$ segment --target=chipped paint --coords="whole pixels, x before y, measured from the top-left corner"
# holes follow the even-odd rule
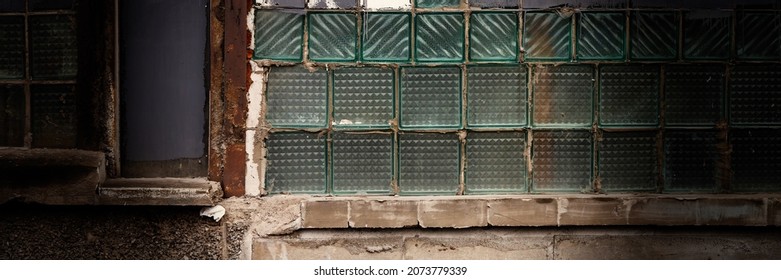
[[[256,131],[254,130],[246,130],[246,137],[247,169],[245,175],[245,195],[250,196],[258,196],[261,194],[260,189],[260,183],[259,166],[254,156],[255,154],[255,140],[254,142]]]
[[[364,8],[368,10],[408,10],[411,8],[411,4],[410,0],[361,0],[361,3]]]

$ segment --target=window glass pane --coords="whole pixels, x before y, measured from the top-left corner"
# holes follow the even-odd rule
[[[74,17],[65,15],[47,15],[43,16],[30,16],[31,50],[32,69],[31,71],[33,79],[72,79],[76,77],[78,69],[77,64],[78,51],[77,47],[76,28],[76,22]]]
[[[74,5],[74,0],[29,0],[30,6],[30,10],[36,11],[45,10],[65,10],[72,9]]]
[[[24,22],[24,17],[20,16],[4,16],[0,18],[0,80],[5,79],[20,79],[24,78],[25,72],[25,57],[24,53],[25,45]]]
[[[62,85],[33,85],[31,88],[31,98],[33,147],[62,148],[72,148],[76,146],[77,126],[77,114],[76,95],[74,86]]]
[[[24,91],[22,86],[0,86],[0,146],[23,146],[24,142],[25,112],[25,98]]]
[[[4,1],[0,1],[0,12],[24,12],[25,8],[24,4],[25,0],[2,0]]]

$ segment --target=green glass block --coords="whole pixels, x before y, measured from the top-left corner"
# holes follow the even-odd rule
[[[532,146],[533,178],[533,192],[573,192],[592,191],[592,147],[591,132],[584,130],[535,130],[533,134]]]
[[[631,45],[631,57],[634,59],[657,60],[668,60],[677,58],[678,40],[679,18],[676,13],[670,12],[632,12]]]
[[[719,158],[719,154],[716,148],[717,144],[716,132],[709,130],[695,131],[676,130],[664,132],[664,158],[665,192],[715,192],[720,188]]]
[[[20,16],[4,16],[0,18],[0,80],[5,79],[20,79],[24,78],[25,72],[25,28],[24,17]]]
[[[467,75],[468,104],[467,109],[467,122],[470,127],[521,127],[527,125],[527,70],[524,64],[513,66],[470,66]]]
[[[552,12],[527,12],[524,18],[523,45],[526,60],[546,60],[569,61],[571,58],[571,20],[560,16]]]
[[[457,67],[402,67],[401,72],[401,80],[400,121],[402,129],[456,128],[461,128],[461,69]]]
[[[526,192],[526,163],[524,154],[526,134],[522,132],[470,132],[466,139],[466,154],[467,160],[465,172],[466,193],[497,192]]]
[[[459,188],[460,168],[460,143],[458,135],[454,133],[449,134],[431,133],[400,133],[399,138],[399,187],[402,194],[455,194]]]
[[[470,60],[475,61],[516,61],[518,52],[517,45],[518,38],[517,15],[514,13],[472,13],[470,17]]]
[[[77,139],[77,116],[76,94],[74,86],[68,85],[33,85],[31,88],[31,113],[32,117],[31,121],[33,138],[32,147],[51,148],[75,148]]]
[[[777,129],[735,129],[730,132],[730,141],[732,149],[731,157],[732,169],[733,173],[731,186],[731,190],[742,192],[765,192],[772,191],[776,192],[781,191],[781,150],[781,130]]]
[[[305,67],[272,67],[269,72],[266,98],[267,104],[266,119],[275,127],[327,127],[327,71],[318,68],[315,72],[311,72]]]
[[[594,78],[592,66],[588,65],[563,65],[559,66],[539,66],[534,69],[533,84],[533,124],[537,127],[591,127],[593,118],[592,114]]]
[[[741,13],[737,23],[736,30],[737,55],[739,59],[772,60],[779,60],[781,57],[781,14],[774,12],[759,12],[751,13]]]
[[[393,180],[393,134],[353,134],[340,132],[333,134],[332,145],[332,184],[333,192],[339,194],[369,194],[373,193],[388,194],[392,192],[391,184]]]
[[[315,61],[356,61],[357,33],[356,18],[354,14],[344,13],[309,13],[309,58]]]
[[[46,15],[42,16],[29,16],[31,44],[31,53],[32,75],[34,79],[72,79],[76,77],[78,69],[78,50],[76,32],[76,20],[72,16],[60,15]]]
[[[659,122],[660,67],[653,65],[603,65],[600,71],[600,124],[607,126],[656,126]]]
[[[519,7],[519,0],[469,0],[469,5],[473,7],[488,8],[515,8]]]
[[[730,30],[731,13],[726,11],[710,11],[694,11],[685,13],[684,20],[684,43],[683,50],[685,59],[712,59],[717,60],[729,58],[730,40]]]
[[[267,155],[267,164],[265,184],[265,190],[269,193],[326,193],[326,137],[315,133],[295,132],[293,133],[272,133],[266,141]]]
[[[603,60],[624,59],[625,55],[625,24],[626,18],[624,13],[603,13],[585,12],[580,14],[578,18],[577,53],[578,59],[593,60],[598,59]]]
[[[416,7],[421,8],[427,8],[448,7],[455,7],[459,6],[461,1],[459,0],[414,0],[415,2]]]
[[[523,0],[523,7],[526,9],[542,9],[555,8],[563,6],[579,8],[622,8],[626,7],[626,0]]]
[[[463,14],[457,13],[429,13],[427,14],[419,14],[415,17],[416,41],[416,59],[420,62],[461,62],[464,58],[464,18]]]
[[[362,38],[362,59],[368,61],[395,62],[405,62],[410,60],[411,52],[411,39],[411,15],[408,13],[368,13],[365,17],[365,28]]]
[[[741,125],[781,125],[781,66],[773,64],[761,65],[746,64],[736,66],[731,69],[730,80],[730,120],[732,124]]]
[[[723,65],[673,65],[667,67],[665,71],[665,116],[666,124],[672,126],[690,125],[703,126],[714,126],[722,116],[722,108],[724,89],[724,81],[725,71]]]
[[[389,128],[389,121],[394,119],[394,69],[364,67],[366,68],[343,68],[334,70],[333,92],[334,104],[333,112],[334,116],[334,126],[338,128]]]
[[[638,131],[636,132],[604,132],[599,143],[598,162],[599,177],[602,191],[609,192],[654,192],[657,188],[657,131]]]
[[[24,146],[25,124],[25,96],[23,86],[13,86],[7,85],[5,86],[0,86],[0,146]]]
[[[301,61],[303,57],[303,50],[304,15],[295,11],[277,10],[256,10],[255,17],[255,44],[254,59],[269,59],[280,60]]]

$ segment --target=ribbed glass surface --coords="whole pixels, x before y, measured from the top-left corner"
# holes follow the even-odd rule
[[[332,163],[332,185],[334,193],[356,194],[369,193],[381,193],[386,194],[392,191],[391,184],[393,177],[393,134],[353,134],[340,132],[333,134],[332,145],[333,158]]]
[[[664,131],[664,157],[665,192],[712,192],[720,188],[718,167],[719,155],[717,151],[717,140],[715,131],[704,130],[706,131]]]
[[[78,69],[78,50],[76,34],[76,21],[74,17],[63,15],[46,15],[42,16],[29,16],[31,47],[31,60],[32,68],[31,72],[34,79],[72,79],[76,77]]]
[[[455,194],[459,187],[460,167],[460,142],[457,134],[421,133],[401,133],[399,137],[399,186],[402,194],[424,194],[428,193],[449,194]]]
[[[411,29],[410,14],[404,13],[369,13],[364,17],[365,23],[362,38],[363,60],[372,61],[407,62],[410,58],[411,54],[410,45]]]
[[[314,73],[303,67],[272,67],[269,72],[266,98],[267,104],[267,110],[266,119],[275,127],[326,127],[327,123],[327,72],[323,69],[318,69]]]
[[[416,7],[421,8],[426,8],[447,7],[455,7],[459,6],[461,1],[459,0],[414,0],[416,4]]]
[[[464,18],[463,14],[457,13],[429,13],[427,14],[417,14],[415,18],[416,24],[416,60],[420,62],[461,62],[464,58]]]
[[[25,112],[25,98],[23,86],[0,86],[0,146],[23,146],[24,142]]]
[[[515,0],[469,0],[469,4],[474,7],[489,8],[515,8],[519,7],[519,1]]]
[[[518,38],[517,15],[514,13],[472,13],[470,19],[470,60],[477,61],[515,61],[517,58],[517,46]]]
[[[580,8],[623,8],[626,4],[626,0],[523,0],[523,7],[528,9],[543,8],[553,8],[563,6],[573,7]]]
[[[469,67],[467,77],[468,97],[467,118],[469,127],[519,127],[527,125],[527,68],[521,64],[514,66],[479,66]]]
[[[31,89],[32,132],[34,137],[32,145],[35,147],[58,148],[75,148],[76,144],[77,130],[77,115],[76,94],[73,86],[65,85],[33,85]]]
[[[739,58],[744,59],[773,60],[778,60],[781,56],[781,14],[774,12],[761,12],[751,13],[747,12],[745,13],[740,13],[736,28],[737,54]]]
[[[4,16],[0,18],[0,80],[5,79],[19,79],[24,78],[25,72],[25,30],[24,17],[20,16]]]
[[[525,58],[529,60],[571,60],[571,19],[562,17],[555,13],[549,12],[527,12],[524,19],[523,44],[525,52]]]
[[[315,133],[296,132],[294,133],[272,133],[266,142],[267,154],[267,163],[265,187],[267,192],[272,193],[326,193],[326,137]]]
[[[370,127],[389,127],[389,121],[394,118],[394,73],[393,69],[365,67],[361,68],[343,68],[334,70],[333,106],[334,126],[341,128]]]
[[[668,125],[686,125],[709,126],[715,125],[721,117],[725,70],[723,65],[674,65],[666,67],[665,73],[665,120]]]
[[[295,11],[277,10],[257,10],[255,14],[255,48],[254,55],[256,59],[264,59],[293,60],[298,61],[302,60],[303,37],[304,23],[304,15]]]
[[[606,192],[654,192],[657,187],[657,140],[656,131],[645,131],[641,132],[604,132],[599,143],[599,177],[602,190]]]
[[[743,125],[781,125],[781,81],[781,66],[773,64],[761,65],[745,64],[747,65],[738,65],[731,68],[730,81],[730,118],[732,124]]]
[[[356,16],[353,14],[339,13],[309,13],[309,59],[316,61],[352,61],[356,60],[356,45],[357,35]]]
[[[526,163],[524,155],[526,133],[520,132],[470,132],[467,137],[466,148],[467,164],[465,168],[466,188],[467,192],[526,192]]]
[[[733,177],[731,189],[737,191],[750,192],[773,191],[781,191],[781,148],[781,130],[777,129],[735,129],[730,132],[730,141],[732,148],[731,161],[732,165]]]
[[[698,59],[725,59],[729,57],[730,37],[730,25],[731,13],[726,11],[717,11],[709,10],[707,11],[696,11],[686,12],[684,18],[684,43],[683,50],[685,58]]]
[[[631,39],[631,57],[634,59],[645,59],[652,60],[673,59],[677,58],[678,42],[679,18],[674,12],[632,12]]]
[[[592,123],[592,104],[594,79],[593,70],[590,65],[564,65],[560,66],[541,66],[534,68],[535,72],[532,77],[534,106],[533,113],[534,126],[563,127],[590,127]]]
[[[579,17],[577,45],[577,57],[580,59],[598,59],[602,60],[615,59],[623,59],[625,55],[625,50],[624,46],[625,38],[625,25],[626,17],[624,13],[586,12],[588,13],[581,13]]]
[[[659,108],[660,76],[660,67],[653,65],[603,65],[600,71],[600,124],[612,126],[624,125],[639,126],[658,125]]]
[[[533,163],[533,192],[571,192],[590,191],[592,179],[592,146],[591,133],[586,130],[534,130],[533,135],[533,153],[532,157]]]
[[[446,128],[459,128],[461,124],[461,69],[457,67],[403,67],[401,71],[401,127],[407,129]]]

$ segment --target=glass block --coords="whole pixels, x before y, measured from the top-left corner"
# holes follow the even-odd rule
[[[527,125],[527,70],[524,64],[513,66],[475,66],[469,67],[467,75],[468,105],[467,112],[468,126],[473,127],[519,127]]]
[[[416,6],[416,7],[421,8],[427,8],[448,7],[455,7],[459,6],[461,1],[459,0],[415,0]]]
[[[400,115],[401,128],[406,129],[449,128],[461,128],[461,69],[457,67],[403,67],[401,71],[401,99]]]
[[[737,56],[741,59],[772,60],[777,60],[781,58],[781,14],[770,12],[758,13],[741,13],[738,20],[735,33],[737,37],[736,40]]]
[[[736,3],[738,9],[777,9],[781,8],[781,1],[775,0],[737,0]]]
[[[579,192],[592,190],[592,146],[591,133],[586,130],[536,130],[533,134],[532,146],[533,176],[533,192]]]
[[[607,60],[612,59],[623,59],[625,56],[625,49],[624,45],[625,39],[625,28],[626,16],[622,13],[592,13],[584,12],[578,17],[577,54],[578,59],[603,59]]]
[[[294,133],[272,133],[266,141],[267,155],[267,164],[265,186],[265,190],[270,193],[326,193],[326,137],[316,133],[296,132]]]
[[[5,1],[0,1],[0,12],[24,12],[25,10],[25,0],[3,0]]]
[[[457,13],[431,13],[427,14],[419,14],[415,17],[416,23],[416,59],[420,62],[459,62],[463,61],[464,56],[464,18],[463,14]]]
[[[255,17],[255,44],[254,59],[269,59],[282,60],[301,61],[303,57],[302,53],[303,45],[304,15],[295,11],[279,10],[256,10]]]
[[[518,50],[517,46],[518,38],[517,15],[514,13],[472,13],[470,17],[470,60],[475,61],[516,61]]]
[[[362,39],[362,59],[368,61],[406,62],[410,60],[411,52],[411,18],[411,14],[405,13],[369,13],[365,17],[365,30]]]
[[[730,80],[730,119],[732,124],[743,125],[781,125],[781,66],[771,64],[769,65],[738,65],[731,69]]]
[[[0,79],[20,79],[24,78],[25,72],[25,57],[24,53],[25,47],[25,28],[24,17],[20,16],[2,16],[0,19]]]
[[[626,0],[523,0],[523,8],[528,9],[538,9],[553,8],[563,6],[586,8],[624,8],[626,5]]]
[[[76,22],[74,17],[63,15],[47,15],[43,16],[29,16],[31,43],[31,47],[32,75],[34,79],[72,79],[76,77],[78,69],[78,50],[76,32]]]
[[[730,41],[730,24],[731,12],[722,11],[709,10],[707,11],[693,11],[685,13],[684,20],[684,43],[683,50],[685,58],[690,59],[725,59],[729,57]]]
[[[458,135],[454,133],[449,134],[429,133],[400,133],[399,138],[399,187],[402,194],[455,194],[459,188],[460,168],[460,143]]]
[[[266,7],[295,8],[302,8],[306,7],[306,0],[255,0],[262,6]],[[257,23],[256,26],[258,26]]]
[[[673,12],[634,12],[632,15],[632,25],[631,56],[634,59],[663,60],[668,60],[677,58],[679,17]]]
[[[649,8],[672,9],[676,9],[681,7],[681,2],[686,0],[630,0],[631,6],[633,8]]]
[[[715,125],[722,116],[722,101],[724,89],[724,66],[718,65],[671,65],[666,68],[665,75],[665,119],[667,125],[687,125],[710,126]]]
[[[77,114],[76,95],[74,86],[68,85],[33,85],[31,88],[31,115],[33,140],[32,147],[59,148],[75,148],[77,136]]]
[[[563,65],[561,66],[539,66],[534,69],[535,72],[532,79],[533,85],[533,122],[535,126],[558,127],[590,127],[592,123],[592,113],[594,76],[592,66],[588,65]]]
[[[600,124],[611,126],[619,125],[642,126],[657,126],[659,115],[660,71],[659,65],[603,65],[600,72]]]
[[[703,131],[666,131],[664,135],[664,158],[665,192],[714,192],[719,189],[719,183],[720,177],[718,169],[719,154],[717,150],[717,140],[715,131],[707,130]]]
[[[467,161],[465,169],[466,191],[470,193],[491,192],[526,192],[526,161],[524,155],[526,134],[522,132],[470,132],[466,139],[466,153]]]
[[[599,143],[599,177],[602,190],[606,192],[654,192],[657,188],[657,140],[656,131],[638,131],[634,132],[604,132]]]
[[[30,10],[36,11],[45,10],[68,10],[73,9],[74,0],[29,0]]]
[[[308,0],[308,8],[325,9],[348,9],[355,8],[357,3],[356,0]]]
[[[519,7],[519,0],[471,0],[467,2],[469,2],[470,6],[484,8],[515,8]]]
[[[730,136],[730,141],[732,148],[731,161],[733,174],[732,179],[731,190],[742,192],[750,192],[781,191],[781,148],[781,130],[777,129],[736,129],[731,131]]]
[[[0,146],[24,146],[25,124],[25,98],[23,86],[13,86],[7,85],[5,86],[0,86]]]
[[[698,9],[730,9],[735,7],[734,0],[682,0],[681,2],[683,8]],[[737,0],[739,1],[743,1],[745,0]]]
[[[525,53],[525,59],[530,60],[565,60],[567,61],[571,59],[571,20],[552,12],[527,12],[524,19],[523,46]]]
[[[269,72],[266,98],[267,104],[266,119],[275,127],[327,127],[327,72],[321,68],[313,72],[303,67],[272,67]]]
[[[316,61],[351,61],[356,60],[357,33],[356,18],[354,14],[340,13],[309,13],[309,58]]]
[[[334,116],[334,125],[339,128],[351,128],[360,127],[373,128],[389,126],[389,121],[394,119],[394,70],[387,68],[343,68],[334,70],[333,92],[334,104],[333,112]]]
[[[332,141],[333,156],[332,161],[332,184],[334,193],[345,194],[361,194],[378,193],[387,194],[392,192],[391,184],[393,179],[393,134],[364,134],[334,133]]]

